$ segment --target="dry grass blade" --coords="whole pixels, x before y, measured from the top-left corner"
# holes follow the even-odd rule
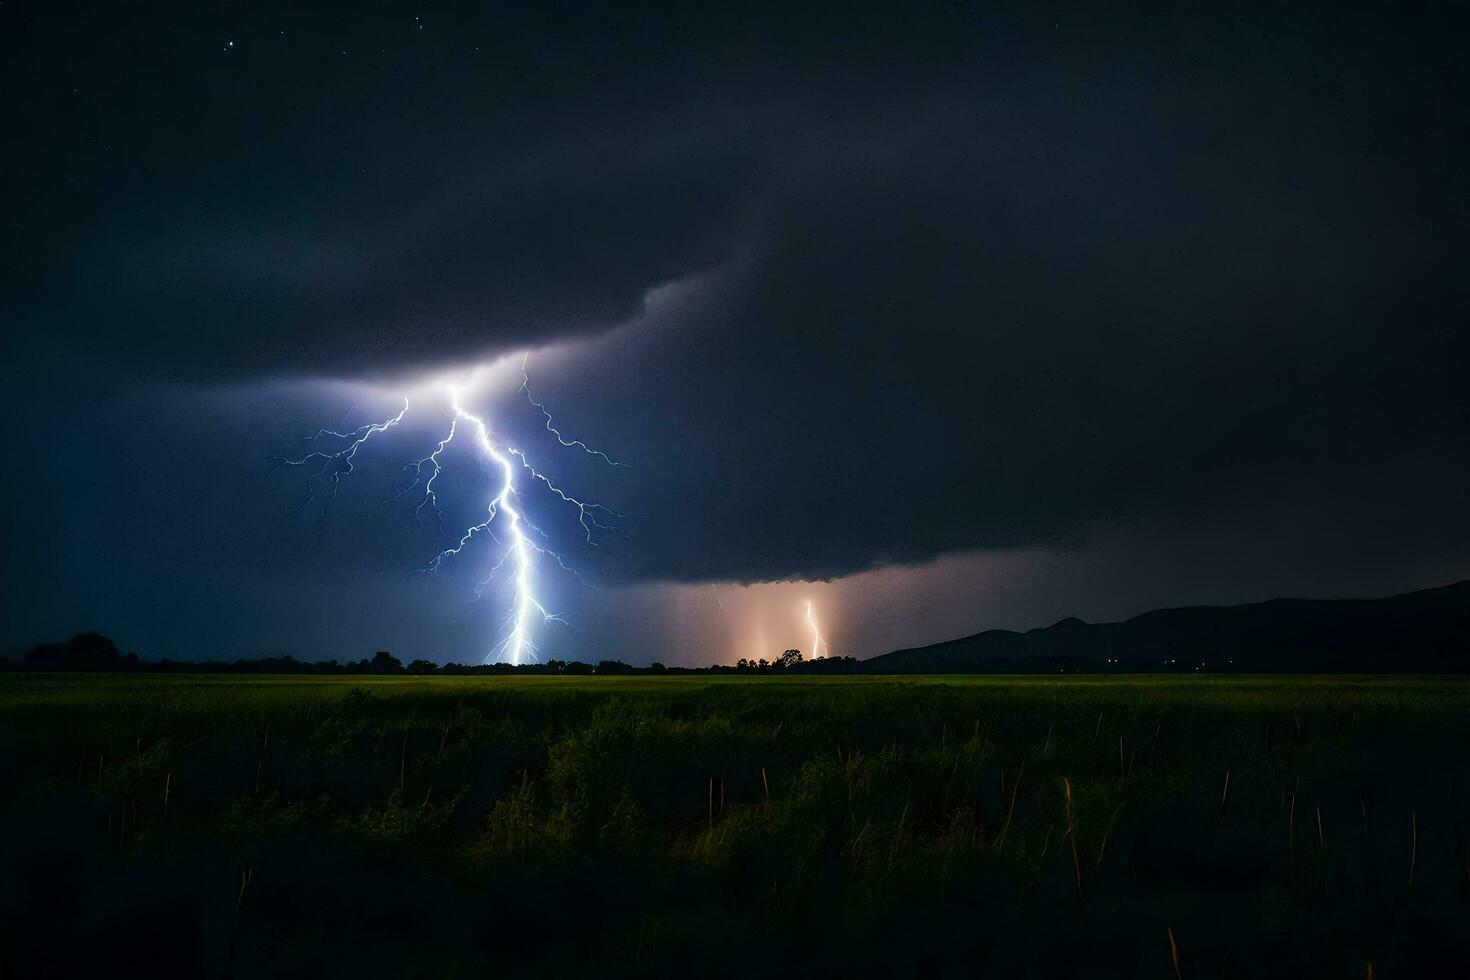
[[[998,850],[1003,849],[1004,843],[1011,824],[1016,802],[1016,798],[1022,776],[1024,776],[1025,762],[1024,759],[1013,784],[1006,815],[998,840]]]
[[[1224,780],[1219,808],[1219,817],[1223,820],[1227,813],[1228,807],[1228,793],[1230,780],[1231,770],[1227,769]]]
[[[1156,727],[1155,731],[1150,739],[1148,757],[1147,755],[1146,764],[1151,764],[1156,743],[1162,727],[1162,721],[1160,721]]]
[[[1290,799],[1288,832],[1289,852],[1289,882],[1294,888],[1295,880],[1294,841],[1294,816],[1296,796],[1296,790],[1294,787]]]
[[[1178,948],[1176,940],[1172,931],[1172,927],[1166,925],[1166,930],[1169,942],[1171,960],[1176,976],[1177,980],[1182,980],[1182,975]]]
[[[1412,887],[1414,878],[1415,864],[1417,852],[1417,817],[1416,813],[1411,813],[1411,853],[1408,876],[1408,885]]]
[[[1064,788],[1067,828],[1067,835],[1070,839],[1072,855],[1074,860],[1074,868],[1076,888],[1079,901],[1083,898],[1083,884],[1080,866],[1080,858],[1077,846],[1073,814],[1073,796],[1070,781],[1064,777]]]
[[[1121,803],[1115,810],[1103,832],[1096,861],[1094,866],[1100,867],[1104,856],[1105,856],[1112,829],[1116,826],[1118,817],[1122,810]]]
[[[903,809],[896,829],[888,858],[888,865],[891,869],[895,859],[901,842],[909,807],[908,803],[906,802]]]
[[[270,724],[268,721],[265,730],[262,749],[258,758],[255,779],[255,789],[258,791],[260,787],[264,760],[268,751],[270,738]]]
[[[249,885],[253,879],[253,870],[247,868],[241,872],[241,879],[236,904],[234,908],[234,915],[237,920],[243,903],[244,896]]]

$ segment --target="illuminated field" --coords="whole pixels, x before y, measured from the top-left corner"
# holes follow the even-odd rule
[[[59,889],[100,941],[171,950],[182,970],[264,972],[283,954],[313,973],[564,973],[585,956],[603,957],[611,972],[759,973],[768,958],[798,972],[992,968],[1000,975],[1073,975],[1081,964],[1104,964],[1104,975],[1172,975],[1169,932],[1190,975],[1351,975],[1444,962],[1466,922],[1467,682],[1460,678],[1262,677],[746,678],[690,676],[586,678],[192,677],[0,675],[0,736],[12,766],[3,878],[68,867]],[[21,929],[58,930],[39,911],[15,908]],[[353,941],[319,964],[335,935]]]

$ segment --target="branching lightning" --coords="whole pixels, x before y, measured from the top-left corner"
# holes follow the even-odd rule
[[[535,588],[534,565],[537,558],[546,557],[587,585],[562,555],[533,540],[531,533],[546,536],[525,514],[515,476],[523,471],[563,502],[576,508],[588,544],[595,548],[594,531],[617,531],[613,522],[624,516],[601,504],[582,500],[565,491],[532,464],[524,451],[495,438],[485,417],[467,408],[457,385],[446,383],[439,386],[448,400],[448,430],[430,453],[402,468],[408,483],[399,493],[400,498],[420,488],[423,494],[411,514],[417,520],[425,508],[431,509],[442,532],[444,518],[433,486],[444,469],[443,454],[459,435],[469,432],[476,448],[497,475],[483,520],[465,528],[454,545],[438,552],[423,570],[436,572],[448,561],[459,556],[480,534],[489,537],[502,550],[483,581],[475,587],[477,600],[499,571],[509,567],[514,578],[513,593],[501,636],[484,660],[517,665],[537,660],[536,626],[567,621],[544,605]],[[306,507],[317,497],[317,482],[329,478],[332,492],[323,505],[323,515],[336,496],[342,478],[352,473],[355,454],[368,439],[399,424],[410,409],[406,396],[401,410],[393,417],[345,431],[321,429],[310,440],[333,439],[345,441],[339,449],[314,451],[299,458],[273,457],[278,466],[300,467],[320,462],[320,466],[308,476]],[[613,466],[627,466],[579,440],[565,438],[555,426],[550,412],[531,395],[526,357],[522,358],[520,391],[541,414],[546,428],[563,447],[576,448]]]
[[[506,451],[517,458],[524,469],[535,479],[543,483],[550,492],[565,502],[577,508],[579,512],[579,521],[586,534],[586,540],[592,547],[597,547],[592,534],[593,528],[609,531],[616,530],[612,525],[602,523],[597,520],[596,513],[600,511],[614,519],[626,516],[597,503],[585,502],[566,493],[530,464],[523,452],[513,447],[507,447]]]
[[[449,431],[431,454],[405,466],[403,472],[412,474],[412,482],[400,492],[399,496],[404,496],[423,483],[424,491],[423,498],[412,513],[417,520],[424,507],[428,507],[435,513],[439,528],[442,533],[442,514],[437,507],[437,498],[433,490],[433,484],[442,471],[442,466],[439,458],[447,445],[453,440],[459,420],[457,416],[451,418]],[[423,473],[425,466],[431,468],[428,477],[424,480]]]
[[[813,636],[812,643],[812,658],[830,656],[830,648],[827,641],[823,639],[814,611],[811,600],[806,600],[805,609],[807,621],[811,628]]]
[[[555,427],[552,415],[546,407],[535,399],[532,394],[527,370],[528,354],[523,356],[521,369],[522,383],[520,390],[531,405],[542,413],[546,430],[552,434],[562,446],[569,448],[579,448],[589,455],[599,457],[612,466],[625,467],[629,464],[615,460],[602,451],[592,449],[579,439],[568,439]]]
[[[324,505],[324,512],[336,498],[341,479],[353,471],[353,460],[359,448],[372,436],[385,431],[401,422],[410,407],[406,397],[403,408],[394,416],[381,422],[371,423],[346,432],[321,429],[307,439],[313,442],[326,438],[349,440],[344,447],[336,451],[318,450],[298,458],[272,457],[278,466],[300,467],[321,460],[321,467],[307,478],[308,495],[299,509],[307,508],[316,496],[315,483],[320,477],[330,478],[330,495]]]

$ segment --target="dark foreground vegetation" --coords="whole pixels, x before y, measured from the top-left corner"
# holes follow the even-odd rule
[[[1470,830],[1469,683],[1460,678],[1005,678],[887,679],[299,677],[295,678],[10,674],[0,677],[0,976],[628,976],[1365,977],[1464,976],[1470,967]]]

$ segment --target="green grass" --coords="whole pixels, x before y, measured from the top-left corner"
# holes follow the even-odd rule
[[[637,919],[579,935],[577,950],[610,961],[642,956],[650,934],[675,950],[736,913],[744,928],[776,935],[813,908],[824,908],[824,928],[864,931],[894,915],[998,901],[1042,903],[1056,915],[1088,917],[1087,930],[1123,909],[1139,930],[1173,928],[1191,955],[1250,957],[1256,939],[1327,929],[1337,957],[1394,956],[1394,924],[1364,933],[1354,904],[1371,888],[1404,901],[1452,901],[1460,864],[1457,804],[1441,801],[1466,731],[1467,680],[1429,677],[702,677],[463,678],[11,675],[0,675],[0,724],[18,737],[20,791],[42,796],[78,787],[110,815],[109,839],[129,860],[145,864],[195,840],[247,850],[256,842],[306,834],[447,876],[472,892],[530,868],[554,881],[594,862],[615,862],[619,887],[644,896]],[[1254,924],[1261,936],[1229,936],[1211,896],[1244,865],[1252,869],[1238,888],[1277,912]],[[1400,827],[1411,816],[1421,828],[1417,891],[1411,895]],[[1200,882],[1176,881],[1169,854],[1202,867]],[[1239,849],[1235,865],[1211,872],[1213,855]],[[1331,834],[1314,829],[1319,808]],[[1231,792],[1219,805],[1226,770]]]

